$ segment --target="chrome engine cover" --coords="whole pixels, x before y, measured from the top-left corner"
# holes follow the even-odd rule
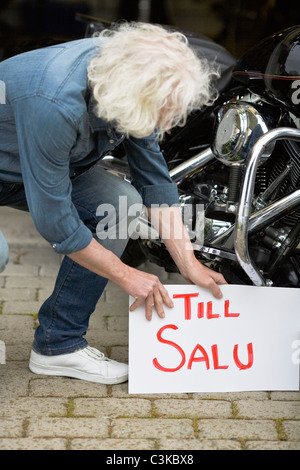
[[[217,159],[226,165],[240,164],[244,164],[253,146],[261,136],[268,132],[269,128],[266,119],[260,113],[251,103],[239,101],[240,102],[231,102],[222,107],[218,114],[218,122],[215,131],[213,145],[213,151]],[[267,148],[261,163],[270,156],[272,150]]]

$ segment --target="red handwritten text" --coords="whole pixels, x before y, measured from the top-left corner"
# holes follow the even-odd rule
[[[185,294],[173,294],[173,299],[184,299],[184,310],[185,320],[191,320],[191,298],[195,298],[199,296],[199,293],[187,293]],[[206,319],[215,319],[221,317],[221,313],[213,313],[213,305],[212,301],[208,301],[210,302],[206,302]],[[240,313],[233,313],[229,312],[229,300],[224,300],[224,318],[230,318],[239,317]],[[204,318],[204,302],[199,302],[197,305],[197,318]]]
[[[214,370],[227,369],[230,365],[220,363],[218,345],[214,344],[210,347],[211,351],[207,351],[204,347],[199,344],[196,344],[189,356],[187,364],[187,369],[192,369],[194,363],[204,363],[206,370],[213,368]],[[162,337],[163,332],[168,329],[178,330],[177,326],[173,324],[168,324],[159,329],[157,333],[157,338],[159,342],[174,348],[179,352],[181,359],[179,363],[174,368],[165,367],[159,363],[157,358],[153,358],[153,365],[159,370],[165,372],[175,372],[181,369],[186,364],[186,355],[183,349],[176,343]],[[246,364],[242,363],[238,355],[238,350],[239,346],[237,343],[233,348],[233,360],[238,369],[243,370],[250,369],[253,365],[254,358],[253,351],[253,343],[247,343],[248,362]],[[211,359],[209,358],[211,353]]]

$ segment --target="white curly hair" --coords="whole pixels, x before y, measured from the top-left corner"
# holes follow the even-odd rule
[[[98,55],[92,59],[88,67],[88,79],[96,104],[95,114],[106,121],[113,122],[117,131],[138,138],[146,137],[156,130],[161,139],[165,132],[178,125],[184,125],[188,114],[194,109],[210,104],[215,99],[213,82],[219,76],[217,70],[204,59],[198,56],[189,45],[187,39],[182,33],[169,31],[161,26],[145,23],[123,23],[114,28],[102,31],[99,36],[103,38]]]

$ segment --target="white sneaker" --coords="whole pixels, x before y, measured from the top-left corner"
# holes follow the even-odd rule
[[[52,356],[41,355],[32,350],[30,358],[29,367],[33,373],[45,375],[70,377],[104,384],[115,384],[124,382],[128,380],[128,365],[106,358],[103,353],[89,346],[85,348],[68,354]]]

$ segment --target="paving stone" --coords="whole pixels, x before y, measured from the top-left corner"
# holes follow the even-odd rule
[[[4,341],[8,347],[9,344],[20,344],[20,341],[30,349],[33,338],[35,321],[33,316],[26,314],[17,315],[11,314],[6,315],[0,315],[0,339]],[[20,361],[20,358],[15,359]]]
[[[37,314],[41,306],[41,302],[35,301],[17,301],[11,300],[13,301],[5,301],[3,307],[3,314]]]
[[[37,292],[37,299],[40,304],[42,304],[45,300],[49,298],[53,291],[53,289],[38,289]]]
[[[42,397],[46,397],[48,396],[55,397],[106,397],[108,393],[108,387],[106,385],[61,377],[54,377],[42,378],[38,377],[30,380],[29,391],[29,396]]]
[[[268,419],[277,419],[281,418],[290,419],[300,419],[300,403],[295,401],[264,401],[246,400],[242,400],[237,403],[238,411],[238,416],[243,418]]]
[[[15,379],[21,379],[26,378],[24,379],[30,380],[31,374],[28,367],[28,361],[7,361],[6,365],[1,365],[0,368],[0,379],[1,386],[5,381],[5,380],[9,381]],[[21,392],[20,395],[22,395]]]
[[[129,325],[128,324],[128,317],[124,316],[111,316],[107,318],[108,331],[123,331],[128,332]]]
[[[15,367],[13,373],[10,373],[10,368],[7,364],[5,365],[0,365],[0,397],[6,398],[7,397],[13,397],[26,396],[28,393],[29,382],[30,378],[29,379],[28,369],[24,375],[18,374],[19,370]],[[1,410],[0,413],[1,416]]]
[[[181,399],[188,399],[193,398],[193,394],[183,393],[175,394],[177,393],[172,394],[170,393],[162,394],[156,393],[158,394],[130,394],[129,396],[132,397],[140,397],[153,399],[158,398],[163,398],[163,396],[166,400],[168,398]],[[112,396],[119,397],[128,397],[128,387],[128,383],[121,383],[123,384],[118,384],[113,387],[112,390]]]
[[[66,415],[67,404],[68,400],[65,398],[55,398],[49,397],[42,399],[23,397],[0,397],[0,416],[5,417],[11,417],[30,418],[34,416],[49,416]]]
[[[1,419],[0,422],[0,438],[7,437],[5,438],[14,437],[22,437],[23,435],[23,421],[17,418],[8,418],[6,419]]]
[[[282,424],[282,428],[284,433],[287,437],[288,440],[293,441],[299,441],[300,444],[300,421],[283,420]]]
[[[9,263],[6,268],[0,275],[1,277],[18,276],[16,277],[33,276],[37,276],[39,272],[39,266],[35,265],[22,265]]]
[[[99,329],[92,329],[87,331],[86,338],[88,342],[91,346],[95,347],[101,350],[101,348],[105,347],[120,346],[128,346],[128,332],[118,332],[110,331],[110,332]]]
[[[35,300],[36,296],[36,289],[22,288],[11,288],[5,287],[7,288],[1,288],[0,291],[0,300],[5,301],[13,299],[14,300]]]
[[[108,437],[109,421],[104,418],[100,419],[88,418],[75,418],[71,417],[61,418],[45,418],[41,417],[39,418],[34,418],[30,419],[27,428],[27,437],[67,437],[71,438],[88,437],[102,437],[100,438]]]
[[[105,317],[116,316],[123,316],[128,319],[129,313],[129,305],[128,298],[126,301],[116,298],[114,302],[109,303],[101,299],[100,300],[97,305],[95,311],[92,316],[99,314]]]
[[[19,329],[13,333],[12,330],[5,330],[0,332],[0,339],[5,342],[7,350],[8,351],[10,346],[16,345],[17,348],[21,341],[24,347],[30,349],[33,341],[34,333],[34,328],[26,328],[24,329]],[[21,357],[15,357],[16,349],[12,354],[14,355],[10,358],[13,360],[25,360]],[[8,360],[8,355],[7,358]]]
[[[151,403],[149,400],[133,398],[121,399],[123,398],[102,398],[98,399],[76,398],[74,401],[74,415],[80,415],[98,417],[106,416],[104,417],[135,416],[147,416],[151,415],[152,409]]]
[[[26,249],[20,252],[19,260],[20,264],[33,265],[45,265],[49,266],[49,265],[53,266],[57,269],[61,264],[62,256],[53,251],[52,247],[47,248],[45,247],[38,247],[34,250],[30,249]]]
[[[275,421],[269,420],[255,420],[233,419],[202,419],[197,421],[199,436],[203,439],[260,439],[277,440],[278,436]]]
[[[51,265],[43,265],[39,270],[39,276],[44,277],[55,277],[56,279],[59,269],[59,267]]]
[[[114,301],[123,302],[126,306],[126,304],[129,305],[129,298],[128,294],[116,286],[116,289],[112,289],[114,290],[107,288],[105,290],[105,299],[108,304],[111,303],[116,302]]]
[[[66,450],[68,443],[67,439],[63,439],[51,438],[44,439],[38,438],[39,439],[25,438],[10,439],[8,438],[0,438],[0,450],[12,450],[16,451],[21,450]]]
[[[112,436],[115,438],[151,438],[155,439],[160,438],[173,438],[175,437],[179,439],[193,437],[194,433],[193,424],[192,420],[186,419],[174,419],[144,418],[121,418],[112,420]]]
[[[8,276],[6,279],[5,287],[10,288],[24,288],[24,287],[40,289],[45,288],[50,290],[53,289],[56,280],[52,277],[29,276],[19,277],[14,277]]]
[[[193,399],[196,400],[208,399],[217,400],[221,400],[236,401],[245,399],[260,400],[269,400],[269,393],[261,391],[257,392],[253,391],[246,391],[244,392],[219,392],[215,393],[211,392],[202,392],[193,394]]]
[[[169,399],[163,399],[159,400],[154,400],[154,407],[157,413],[161,416],[188,417],[228,417],[232,416],[232,408],[230,403],[224,401],[196,400],[198,401],[191,400]]]
[[[155,450],[155,441],[148,439],[110,439],[72,439],[70,446],[71,450],[116,450],[114,451],[123,450]]]
[[[159,450],[182,450],[186,451],[191,450],[242,450],[241,442],[230,440],[221,440],[189,439],[181,439],[183,440],[175,439],[159,439]],[[188,462],[188,451],[187,456],[185,460]]]
[[[110,353],[109,357],[112,359],[117,361],[120,362],[128,363],[128,346],[114,346],[110,348]]]
[[[8,315],[2,314],[4,315],[0,315],[0,331],[10,331],[14,333],[14,334],[19,333],[19,330],[29,329],[33,329],[34,325],[34,319],[32,315]]]
[[[290,401],[297,400],[300,402],[300,391],[288,391],[284,392],[280,391],[274,391],[276,392],[271,392],[271,400],[279,401],[281,400],[286,401],[286,400]]]
[[[99,329],[102,331],[107,331],[107,319],[103,313],[98,311],[96,312],[95,312],[91,315],[89,323],[89,330]]]
[[[33,330],[31,333],[29,330],[28,340],[29,341],[25,343],[23,342],[17,342],[18,340],[20,341],[22,340],[18,338],[15,343],[10,343],[6,344],[6,357],[7,361],[26,361],[27,369],[27,377],[28,375],[28,364],[31,350],[31,346],[33,339]],[[1,338],[1,333],[0,336]]]
[[[246,450],[282,450],[280,451],[287,450],[300,450],[300,442],[296,443],[297,442],[277,441],[248,441],[250,442],[246,442]]]

